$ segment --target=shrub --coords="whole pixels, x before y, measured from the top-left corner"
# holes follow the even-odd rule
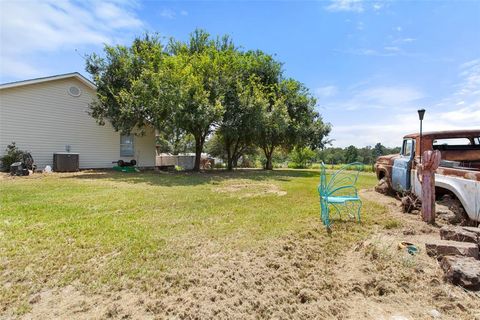
[[[9,144],[5,150],[5,154],[4,156],[0,158],[1,166],[1,170],[4,171],[9,171],[10,169],[11,164],[22,160],[23,154],[24,156],[25,151],[19,150],[14,141],[13,143]]]
[[[336,165],[329,164],[325,164],[327,170],[338,170],[342,169],[345,164],[334,164]],[[373,165],[364,165],[362,171],[365,172],[372,173],[370,172],[375,172]],[[314,169],[318,169],[320,168],[320,164],[313,164],[311,168]]]
[[[288,168],[293,169],[304,169],[307,167],[305,166],[304,166],[295,162],[288,162]]]
[[[314,151],[309,148],[306,147],[302,148],[295,147],[290,155],[290,158],[291,162],[289,162],[288,167],[291,168],[307,168],[313,159],[315,158],[316,154]]]
[[[216,162],[214,165],[214,168],[217,169],[222,169],[226,167],[225,164],[225,163]]]

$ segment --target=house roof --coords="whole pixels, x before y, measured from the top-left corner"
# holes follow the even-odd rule
[[[49,81],[71,78],[75,78],[82,82],[88,87],[96,91],[96,85],[78,72],[74,72],[70,73],[38,78],[19,81],[2,84],[0,84],[0,89],[4,89],[21,86],[46,82]]]

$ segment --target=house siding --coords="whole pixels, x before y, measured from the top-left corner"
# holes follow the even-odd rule
[[[145,135],[134,137],[135,157],[120,157],[120,134],[114,130],[111,124],[107,123],[102,127],[88,114],[89,104],[95,96],[95,91],[73,76],[67,79],[55,80],[9,88],[0,89],[0,155],[4,155],[6,146],[14,141],[19,148],[31,152],[36,164],[40,169],[53,164],[53,152],[66,152],[66,145],[70,145],[72,153],[79,153],[80,163],[80,168],[109,168],[113,166],[112,162],[121,159],[126,161],[137,159],[137,165],[143,167],[150,167],[155,165],[155,133],[153,129],[147,131]],[[73,97],[68,94],[68,88],[73,85],[79,87],[83,93],[78,97]]]

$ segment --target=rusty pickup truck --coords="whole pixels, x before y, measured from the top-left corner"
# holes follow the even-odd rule
[[[420,162],[420,150],[439,150],[441,154],[441,160],[439,168],[435,171],[435,190],[438,197],[449,193],[460,201],[470,221],[480,222],[480,129],[478,130],[467,130],[428,132],[422,135],[420,147],[420,135],[417,133],[404,136],[400,154],[387,155],[378,157],[374,167],[378,179],[386,181],[389,189],[399,192],[410,191],[419,196],[421,195],[421,186],[417,174],[417,166]]]

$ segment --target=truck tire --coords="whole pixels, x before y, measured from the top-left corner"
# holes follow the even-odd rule
[[[389,194],[390,192],[390,188],[388,182],[386,178],[381,178],[378,183],[375,187],[375,191],[382,194]]]

